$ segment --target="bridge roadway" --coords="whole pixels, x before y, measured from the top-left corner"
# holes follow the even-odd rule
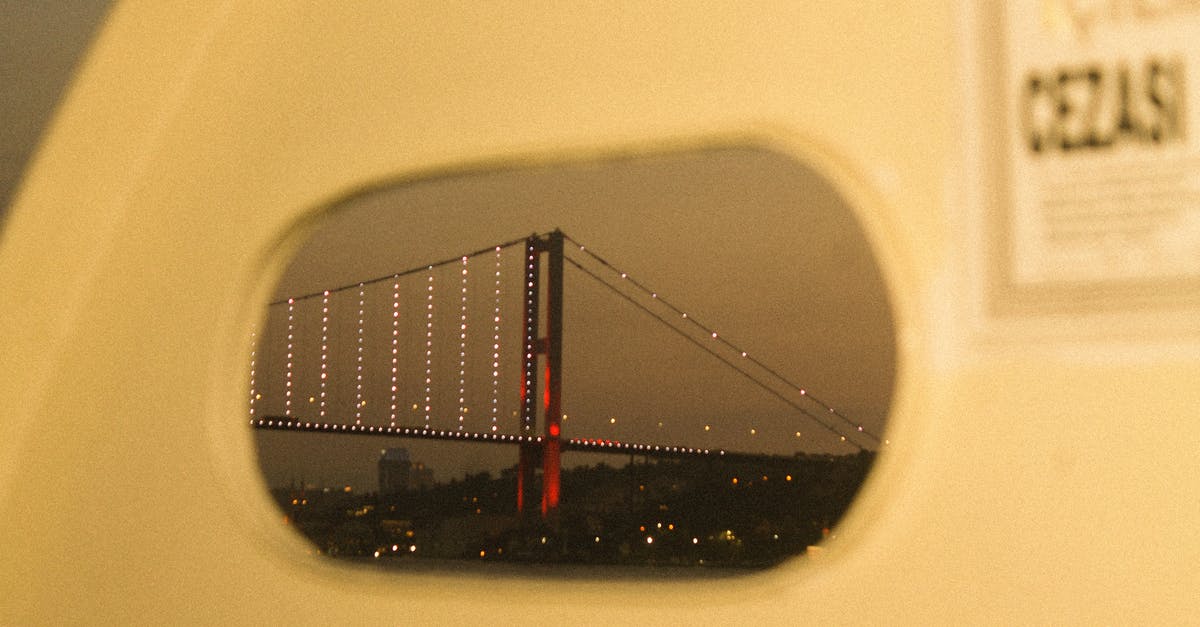
[[[251,427],[257,430],[264,430],[337,434],[497,444],[541,444],[547,438],[539,435],[526,435],[461,431],[415,426],[387,426],[305,421],[296,417],[278,416],[266,416],[250,421]],[[788,456],[735,452],[726,450],[644,443],[635,443],[595,438],[562,438],[559,443],[562,451],[616,454],[628,454],[658,458],[718,458],[734,461],[749,461],[771,459],[785,460],[794,458]]]

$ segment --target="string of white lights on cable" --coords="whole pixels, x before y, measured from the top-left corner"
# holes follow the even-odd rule
[[[469,257],[463,256],[462,260],[460,288],[460,305],[458,383],[458,430],[462,432],[465,428],[465,415],[468,411],[465,403],[466,378],[466,345],[467,341],[468,267]]]
[[[528,237],[523,237],[502,243],[498,245],[494,245],[432,263],[414,267],[401,271],[361,281],[317,291],[301,294],[270,302],[267,306],[276,306],[291,302],[297,302],[319,297],[326,293],[333,294],[365,286],[369,286],[386,281],[391,281],[411,275],[423,273],[452,264],[460,264],[463,257],[472,258],[493,253],[497,247],[506,248],[525,243]],[[533,234],[532,237],[539,237],[545,234]]]
[[[365,290],[364,285],[360,282],[358,297],[356,359],[356,369],[355,424],[361,424],[362,410],[365,404],[363,397],[364,361],[364,322]]]
[[[564,233],[564,239],[575,245],[581,253],[582,252],[618,276],[623,281],[675,314],[681,320],[686,320],[704,335],[738,355],[742,359],[758,368],[786,386],[821,407],[823,411],[837,418],[853,430],[878,444],[882,441],[878,435],[868,430],[861,424],[853,421],[819,398],[810,393],[806,388],[795,383],[767,364],[759,360],[686,312],[616,267],[587,247]],[[596,276],[596,280],[603,280]]]
[[[293,361],[294,319],[295,307],[293,299],[288,299],[287,318],[286,355],[285,388],[285,415],[290,417],[292,415],[293,373]]]
[[[586,268],[576,260],[564,255],[564,260],[569,264],[609,289],[686,340],[707,352],[733,370],[825,429],[842,441],[863,451],[864,447],[846,436],[830,423],[818,417],[765,383],[746,370],[714,351],[699,340],[672,324],[670,320],[656,313],[621,290],[614,285],[610,284],[597,274]],[[755,429],[751,429],[751,435],[755,435]]]
[[[501,287],[502,247],[498,245],[495,249],[494,285],[493,327],[492,382],[491,413],[491,431],[495,433],[498,429],[499,399],[499,370],[500,348],[501,318],[501,298],[502,292]]]
[[[533,428],[532,419],[535,415],[535,395],[530,392],[536,379],[533,341],[536,336],[538,321],[534,312],[536,308],[536,295],[532,293],[537,263],[537,253],[531,245],[527,246],[524,272],[525,276],[524,290],[525,294],[525,327],[524,336],[526,340],[523,347],[525,368],[523,373],[522,394],[522,422],[520,426],[522,433],[531,433]]]
[[[390,420],[394,423],[398,418],[399,396],[399,327],[399,282],[401,278],[420,273],[427,273],[424,414],[426,428],[431,425],[433,405],[434,283],[434,270],[453,263],[462,264],[464,273],[469,259],[486,254],[495,255],[497,278],[497,298],[499,293],[499,275],[502,250],[526,242],[529,238],[520,238],[439,261],[384,276],[309,293],[302,294],[271,302],[268,306],[287,305],[287,360],[285,376],[285,416],[292,416],[295,379],[296,304],[303,300],[320,297],[322,301],[322,341],[321,420],[328,414],[328,394],[324,388],[330,379],[328,345],[329,304],[331,297],[337,293],[357,288],[359,298],[358,335],[356,340],[355,397],[355,422],[361,423],[366,400],[363,395],[365,371],[363,328],[365,323],[365,287],[384,281],[392,281],[393,306]],[[467,408],[465,401],[465,337],[461,337],[460,358],[460,423],[464,421]],[[499,358],[499,329],[493,332],[493,368],[498,378]],[[495,383],[493,422],[498,422],[498,382]],[[262,397],[255,380],[252,402]],[[498,302],[493,316],[498,324],[499,308]],[[422,406],[414,402],[412,408],[415,412]],[[493,424],[493,431],[498,430],[498,424]],[[262,413],[258,407],[254,407],[256,413]],[[460,323],[460,327],[466,323],[464,318]],[[460,329],[462,336],[467,329]]]
[[[249,412],[251,417],[254,417],[256,409],[257,392],[256,387],[256,368],[257,344],[256,340],[257,334],[251,333],[251,340],[250,366],[249,379]]]
[[[580,251],[585,252],[620,277],[622,283],[631,285],[654,301],[660,303],[676,315],[678,320],[687,320],[708,338],[730,349],[744,361],[757,367],[778,381],[818,404],[830,414],[835,416],[851,427],[853,432],[880,443],[880,439],[861,425],[853,422],[827,404],[814,397],[804,388],[795,384],[759,360],[752,357],[744,350],[725,339],[716,332],[641,284],[596,255],[574,240],[570,240],[579,247]],[[728,366],[768,391],[839,437],[841,441],[855,443],[843,433],[784,396],[761,380],[718,353],[705,343],[701,343],[665,318],[654,313],[646,306],[638,302],[598,275],[586,269],[577,261],[568,257],[568,261],[576,267],[672,329]]]
[[[424,417],[427,428],[432,423],[432,365],[434,330],[434,269],[454,263],[465,265],[469,259],[486,254],[495,254],[498,274],[502,250],[526,242],[528,238],[520,238],[439,261],[376,278],[295,296],[269,303],[269,307],[286,304],[288,313],[285,416],[292,416],[296,321],[296,304],[303,300],[320,297],[322,301],[323,331],[322,351],[328,351],[328,318],[330,298],[337,293],[357,288],[360,296],[358,325],[360,338],[365,320],[365,304],[362,300],[366,286],[385,281],[391,281],[393,289],[393,347],[392,380],[395,394],[391,400],[391,421],[397,420],[398,396],[398,321],[399,279],[419,273],[428,273],[426,321],[426,361],[424,399]],[[361,420],[365,400],[362,395],[363,360],[360,354],[365,350],[360,340],[356,345],[356,394],[355,407],[356,423]],[[326,353],[322,359],[322,418],[326,415],[328,394],[324,390],[325,382],[330,376],[328,368],[329,359]],[[499,339],[497,330],[494,334],[494,370],[499,368]],[[466,409],[465,392],[460,394],[460,412]],[[498,406],[498,390],[494,405]],[[494,317],[499,318],[499,306]],[[255,397],[261,396],[256,387]],[[414,404],[414,411],[421,406]]]
[[[399,292],[400,288],[399,277],[394,278],[393,286],[391,340],[390,381],[390,423],[393,428],[397,421],[398,389],[398,348],[399,326]]]
[[[327,413],[327,393],[329,374],[328,362],[329,352],[328,348],[329,342],[328,335],[329,313],[329,292],[325,291],[322,298],[322,308],[320,358],[319,389],[319,418],[324,420]]]
[[[426,321],[425,354],[424,399],[424,423],[426,428],[431,427],[432,393],[432,366],[434,314],[434,281],[433,266],[430,266],[427,280],[426,299]]]

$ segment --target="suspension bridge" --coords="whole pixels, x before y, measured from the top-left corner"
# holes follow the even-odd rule
[[[565,271],[570,269],[709,358],[733,376],[771,398],[791,416],[853,452],[877,447],[884,442],[872,432],[579,242],[558,230],[509,241],[399,272],[270,302],[267,326],[251,354],[249,414],[254,429],[407,438],[517,446],[517,509],[526,512],[537,471],[541,474],[540,510],[543,517],[554,516],[560,501],[561,454],[569,451],[664,457],[763,458],[763,453],[720,447],[564,433],[563,364]]]

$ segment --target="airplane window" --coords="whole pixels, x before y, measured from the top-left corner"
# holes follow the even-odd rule
[[[495,170],[379,186],[342,203],[297,255],[280,279],[251,357],[248,409],[264,480],[286,523],[324,555],[400,569],[436,567],[518,569],[545,563],[584,564],[600,569],[669,569],[682,575],[764,568],[807,553],[836,531],[878,452],[889,444],[885,428],[896,367],[894,325],[883,279],[853,210],[816,171],[777,153],[749,146],[633,158]]]

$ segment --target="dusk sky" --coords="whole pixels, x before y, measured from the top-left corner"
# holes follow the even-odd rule
[[[491,172],[395,186],[341,205],[296,257],[278,285],[275,300],[356,283],[557,228],[739,347],[874,433],[882,433],[892,392],[895,354],[890,308],[878,269],[853,214],[829,185],[803,166],[772,152],[749,149],[721,149],[644,158]],[[778,453],[855,451],[820,426],[568,264],[564,292],[564,435]],[[496,255],[471,258],[464,311],[460,263],[435,270],[430,424],[442,428],[480,431],[515,432],[519,383],[520,247],[512,247],[499,254],[501,298],[495,298]],[[386,425],[390,420],[391,311],[397,311],[398,425],[424,424],[428,272],[403,278],[398,293],[389,280],[364,288],[364,391],[356,390],[358,289],[330,296],[326,359],[333,374],[325,384],[327,420]],[[270,485],[287,485],[293,480],[374,490],[375,464],[382,447],[403,446],[441,478],[510,466],[517,460],[515,447],[259,431],[260,460]],[[307,419],[319,410],[322,299],[299,301],[293,309],[295,344],[293,414]],[[256,359],[257,414],[283,414],[287,307],[274,305]],[[568,243],[567,256],[620,285],[620,277]],[[500,307],[499,376],[492,376],[496,302]],[[579,453],[566,455],[564,465],[595,464],[601,456]],[[793,393],[788,396],[818,415],[823,410]],[[464,312],[469,325],[466,341],[457,335]],[[457,410],[460,388],[469,412]]]

